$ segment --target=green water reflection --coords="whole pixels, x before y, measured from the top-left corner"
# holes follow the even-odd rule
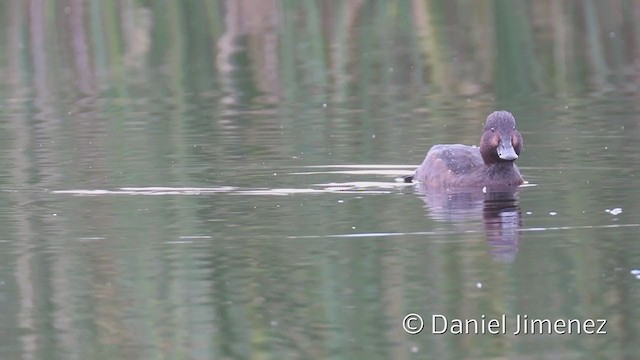
[[[196,2],[7,0],[1,4],[0,87],[0,227],[0,359],[62,359],[373,358],[392,359],[577,358],[633,359],[638,354],[640,263],[637,179],[640,175],[638,100],[639,3],[632,1],[339,1],[211,0]],[[484,194],[455,201],[393,181],[419,164],[432,143],[476,144],[485,115],[500,107],[514,112],[526,146],[518,163],[528,184],[507,201],[487,202]],[[527,316],[554,319],[607,319],[607,335],[432,335],[429,322],[418,336],[405,333],[400,323],[407,313],[464,318]]]

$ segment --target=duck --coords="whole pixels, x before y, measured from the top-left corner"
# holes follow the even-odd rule
[[[516,126],[516,120],[512,113],[500,109],[488,115],[482,133],[479,146],[471,146],[460,144],[440,144],[432,146],[427,153],[423,161],[413,174],[405,177],[404,182],[418,182],[428,189],[443,189],[480,188],[488,186],[515,187],[525,183],[515,162],[520,156],[523,149],[523,138]]]

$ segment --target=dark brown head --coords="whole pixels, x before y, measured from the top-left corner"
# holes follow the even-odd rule
[[[486,123],[484,127],[484,132],[481,138],[480,145],[480,151],[485,164],[487,165],[502,162],[512,162],[516,160],[520,154],[523,147],[523,140],[521,135],[516,129],[515,119],[511,113],[506,111],[495,111],[487,117]]]

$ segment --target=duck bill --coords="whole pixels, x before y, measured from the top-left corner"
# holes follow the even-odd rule
[[[501,143],[498,147],[497,152],[500,159],[508,161],[512,161],[517,159],[518,157],[513,147],[510,139],[501,139]]]

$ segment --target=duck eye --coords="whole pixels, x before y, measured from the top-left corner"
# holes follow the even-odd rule
[[[516,130],[516,127],[514,125],[513,130]]]
[[[494,132],[495,131],[494,127],[492,127],[490,128],[491,132]]]

